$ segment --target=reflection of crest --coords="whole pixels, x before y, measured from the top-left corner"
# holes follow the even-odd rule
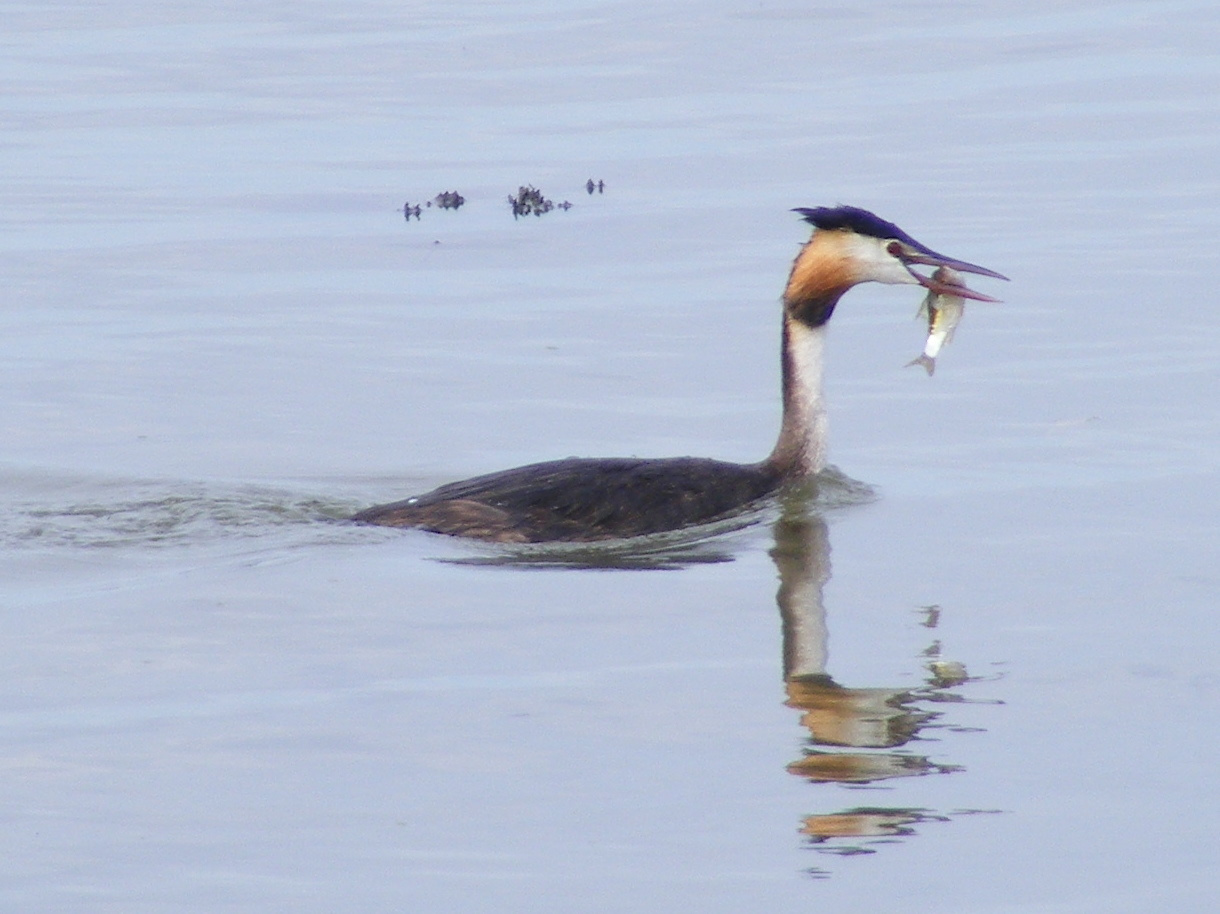
[[[941,716],[925,705],[965,699],[949,691],[971,680],[962,664],[941,659],[939,641],[923,652],[928,675],[923,686],[915,688],[851,688],[838,684],[827,672],[827,628],[822,589],[830,577],[830,546],[826,521],[797,504],[789,503],[775,526],[775,546],[771,553],[781,577],[777,598],[782,618],[784,674],[788,706],[802,711],[800,721],[809,734],[804,756],[788,765],[786,770],[811,782],[862,785],[892,779],[960,771],[958,766],[939,764],[901,749]],[[841,839],[889,839],[914,833],[913,825],[928,821],[948,821],[948,817],[926,809],[858,807],[832,813],[805,817],[800,831],[821,851],[838,854],[872,853],[868,847],[835,843]],[[927,607],[924,626],[935,629],[940,619],[940,607]]]
[[[929,815],[927,810],[911,809],[858,808],[835,814],[810,816],[805,819],[801,831],[818,843],[832,838],[851,837],[889,837],[910,835],[914,833],[911,825],[933,819],[947,821],[945,817]]]

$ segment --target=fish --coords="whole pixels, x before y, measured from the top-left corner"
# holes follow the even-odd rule
[[[923,352],[904,367],[922,365],[930,377],[934,374],[936,359],[945,345],[952,340],[954,333],[964,314],[965,299],[948,291],[931,290],[927,294],[916,317],[926,317],[928,324],[928,333]],[[932,275],[932,281],[945,288],[964,287],[964,282],[960,274],[948,267],[941,266]]]

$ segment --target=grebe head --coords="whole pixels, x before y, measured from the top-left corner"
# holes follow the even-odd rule
[[[826,322],[840,296],[854,285],[870,281],[891,284],[919,284],[935,293],[950,293],[959,297],[985,301],[998,301],[959,284],[947,285],[932,275],[926,276],[916,270],[915,266],[947,267],[951,270],[1002,279],[1008,278],[992,270],[940,254],[918,242],[900,228],[868,211],[855,207],[795,208],[816,230],[793,264],[784,298],[789,314],[814,327]]]

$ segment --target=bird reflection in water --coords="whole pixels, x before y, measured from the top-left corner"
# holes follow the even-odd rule
[[[963,664],[941,658],[939,641],[923,651],[928,677],[923,685],[915,688],[851,688],[838,684],[827,672],[828,638],[823,589],[830,576],[830,548],[827,523],[798,498],[787,499],[774,529],[775,545],[771,553],[781,580],[777,596],[783,626],[783,672],[788,706],[801,711],[800,724],[810,732],[804,756],[788,765],[786,770],[813,783],[833,783],[858,787],[892,779],[955,772],[961,767],[937,763],[901,749],[942,716],[925,705],[966,699],[952,690],[971,680]],[[804,818],[800,831],[818,851],[841,855],[875,853],[870,845],[914,834],[913,826],[926,821],[946,821],[951,817],[924,809],[862,806]],[[926,607],[924,625],[933,629],[939,622],[940,607]],[[811,869],[812,876],[826,875],[821,870]]]
[[[804,755],[787,766],[787,771],[812,783],[864,788],[895,779],[960,771],[961,767],[937,762],[902,749],[929,727],[946,728],[941,713],[927,706],[969,700],[956,689],[973,680],[962,664],[942,657],[938,640],[921,653],[927,675],[923,685],[906,688],[852,688],[839,684],[827,673],[827,622],[822,590],[830,577],[830,545],[827,525],[820,512],[866,503],[873,497],[869,488],[828,467],[818,478],[817,486],[793,488],[762,508],[695,530],[596,544],[524,544],[441,559],[450,563],[535,568],[543,567],[653,569],[733,561],[732,538],[735,531],[747,530],[779,505],[771,553],[780,581],[777,598],[782,620],[783,668],[787,705],[801,712],[800,723],[810,733]],[[954,810],[946,814],[912,807],[856,806],[834,812],[805,816],[799,829],[813,848],[823,853],[847,856],[874,853],[876,845],[915,834],[915,826],[987,810]],[[924,607],[924,627],[938,628],[940,607]],[[820,877],[826,873],[814,867],[808,874]],[[947,727],[957,732],[971,728]]]

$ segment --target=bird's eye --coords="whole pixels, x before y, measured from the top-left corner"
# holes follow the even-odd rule
[[[887,252],[891,255],[899,259],[904,259],[904,249],[900,242],[895,240],[891,240],[886,247]]]

